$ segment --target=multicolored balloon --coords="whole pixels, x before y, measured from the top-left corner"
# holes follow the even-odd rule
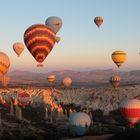
[[[119,108],[122,115],[123,116],[128,120],[131,125],[135,125],[140,118],[140,100],[136,99],[127,99],[123,100],[120,104]]]
[[[56,37],[54,32],[49,26],[42,24],[36,24],[31,26],[25,31],[24,36],[24,41],[27,47],[27,48],[32,55],[39,64],[36,66],[44,66],[40,63],[42,63],[51,51],[53,48],[55,43],[55,39]]]
[[[6,54],[2,52],[0,52],[0,73],[4,75],[8,72],[10,65],[10,60],[7,54]]]
[[[94,18],[94,21],[98,28],[100,27],[103,22],[103,18],[100,16],[98,16]]]
[[[126,58],[126,53],[120,50],[118,50],[112,53],[112,59],[117,66],[119,67],[125,62]]]
[[[13,49],[18,56],[20,56],[24,49],[24,44],[19,42],[17,42],[13,44]]]
[[[50,26],[55,33],[55,34],[60,30],[62,26],[62,22],[61,18],[55,16],[51,16],[50,18],[49,16],[45,22],[46,25]]]
[[[117,76],[112,76],[110,80],[110,83],[114,86],[112,87],[117,88],[120,84],[121,77],[116,75]]]

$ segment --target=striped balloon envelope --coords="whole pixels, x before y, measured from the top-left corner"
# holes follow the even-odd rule
[[[117,88],[119,86],[121,78],[119,77],[121,76],[119,76],[115,75],[117,76],[112,76],[110,80],[110,83],[114,86],[112,87]]]
[[[53,49],[55,42],[56,35],[55,34],[52,29],[48,26],[44,24],[35,24],[31,26],[25,31],[24,36],[24,41],[27,48],[32,55],[39,64],[36,66],[44,66],[40,63],[42,63],[51,51]]]
[[[126,58],[126,53],[120,50],[118,50],[112,53],[112,59],[117,66],[119,67],[125,62]]]
[[[127,99],[123,100],[120,104],[119,108],[122,115],[123,116],[128,120],[131,125],[135,125],[140,118],[140,100],[136,99]]]

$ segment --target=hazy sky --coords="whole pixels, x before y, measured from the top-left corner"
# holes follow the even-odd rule
[[[52,70],[69,69],[79,70],[92,69],[106,69],[110,68],[113,69],[117,68],[111,59],[111,55],[113,51],[120,49],[127,53],[127,58],[126,62],[122,65],[121,70],[140,69],[140,57],[139,53],[140,49],[140,0],[22,0],[0,0],[0,50],[6,53],[10,58],[11,62],[11,66],[10,70],[27,70],[39,72],[43,72]],[[20,57],[18,58],[12,48],[13,43],[18,41],[23,42],[23,36],[24,32],[30,25],[38,23],[44,23],[49,16],[57,16],[62,18],[63,24],[61,29],[56,36],[61,36],[61,42],[55,45],[52,51],[48,56],[44,62],[44,67],[40,68],[36,67],[37,62],[35,60],[26,48]],[[94,16],[103,16],[104,22],[99,30],[94,23]]]

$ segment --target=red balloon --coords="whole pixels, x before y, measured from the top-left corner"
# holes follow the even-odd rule
[[[135,125],[140,118],[140,100],[136,99],[125,99],[127,100],[123,100],[120,105],[120,111],[122,115],[123,116],[128,120],[131,125]]]
[[[22,91],[18,94],[18,98],[19,102],[22,106],[26,106],[29,101],[30,97],[30,95],[24,91]]]

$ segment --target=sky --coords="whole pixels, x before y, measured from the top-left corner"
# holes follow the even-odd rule
[[[0,50],[8,55],[10,59],[11,65],[9,71],[18,70],[24,70],[38,72],[45,72],[53,70],[80,70],[103,69],[117,69],[117,66],[113,62],[111,58],[112,53],[117,50],[122,50],[127,53],[127,58],[125,62],[121,67],[120,70],[140,70],[140,54],[139,56],[140,49],[140,15],[139,17],[140,9],[140,0],[73,0],[26,0],[22,1],[16,0],[0,0],[0,41]],[[43,23],[44,25],[46,19],[51,16],[57,16],[61,18],[63,22],[63,26],[57,34],[57,36],[61,36],[61,40],[58,44],[56,43],[53,49],[44,62],[44,67],[40,68],[36,67],[37,63],[33,57],[29,52],[26,47],[20,57],[18,57],[13,50],[13,44],[16,42],[20,42],[24,43],[23,38],[24,33],[27,28],[31,25],[39,23]],[[94,18],[97,16],[102,16],[104,21],[99,30],[94,23]]]

